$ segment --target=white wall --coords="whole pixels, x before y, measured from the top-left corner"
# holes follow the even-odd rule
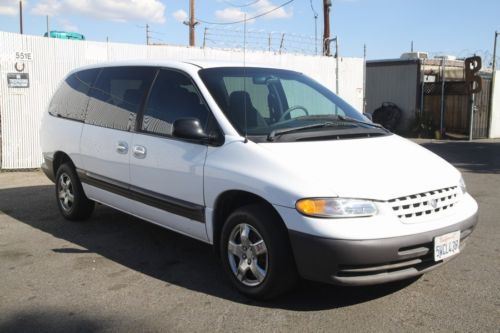
[[[491,119],[489,135],[489,138],[500,138],[500,69],[494,73],[494,85],[492,91],[493,100],[490,119]]]
[[[0,32],[0,80],[1,162],[0,168],[5,169],[38,168],[41,162],[41,154],[38,131],[41,117],[54,91],[67,72],[79,66],[107,61],[150,58],[155,59],[182,60],[195,59],[243,61],[243,53],[237,50],[233,51],[205,48],[206,49],[171,46],[153,46],[111,43],[72,41]],[[271,65],[303,72],[335,91],[335,59],[326,57],[285,54],[275,54],[267,52],[255,52],[247,51],[246,56],[247,63]],[[359,58],[340,58],[339,63],[339,94],[356,108],[362,111],[363,87],[363,60]],[[29,74],[30,88],[7,88],[7,73],[16,73],[15,66],[16,62],[25,66],[24,72]],[[22,61],[16,60],[16,52],[31,52],[33,60]]]

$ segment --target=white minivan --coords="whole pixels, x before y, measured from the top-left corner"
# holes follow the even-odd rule
[[[375,284],[416,277],[437,267],[458,254],[477,223],[478,205],[468,193],[460,172],[444,160],[416,144],[402,138],[373,123],[329,90],[301,73],[282,69],[201,62],[143,61],[102,64],[80,68],[68,74],[54,95],[42,122],[41,137],[44,161],[42,169],[55,184],[57,202],[61,213],[68,221],[89,219],[96,201],[164,227],[213,245],[230,280],[241,293],[256,298],[271,298],[288,290],[301,278],[348,286]]]

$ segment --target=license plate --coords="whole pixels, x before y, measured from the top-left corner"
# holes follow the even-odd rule
[[[460,231],[456,231],[441,236],[435,237],[434,242],[434,260],[439,261],[459,253],[460,249]]]

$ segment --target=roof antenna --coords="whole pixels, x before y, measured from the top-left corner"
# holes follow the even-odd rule
[[[243,97],[244,109],[244,119],[245,123],[244,134],[244,143],[248,143],[247,124],[247,113],[246,86],[246,12],[244,15],[244,29],[243,50],[243,87],[244,93]]]

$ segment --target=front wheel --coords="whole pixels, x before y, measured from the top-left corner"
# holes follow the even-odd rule
[[[58,207],[64,218],[74,221],[79,221],[87,219],[92,214],[94,207],[94,202],[87,198],[84,192],[81,184],[72,165],[68,163],[64,163],[58,168],[56,176],[56,196]]]
[[[250,205],[238,209],[229,216],[222,230],[220,251],[224,267],[231,281],[240,292],[250,297],[260,299],[267,299],[275,297],[288,291],[294,286],[298,278],[293,257],[291,253],[287,232],[279,220],[279,216],[271,209],[263,205]]]

